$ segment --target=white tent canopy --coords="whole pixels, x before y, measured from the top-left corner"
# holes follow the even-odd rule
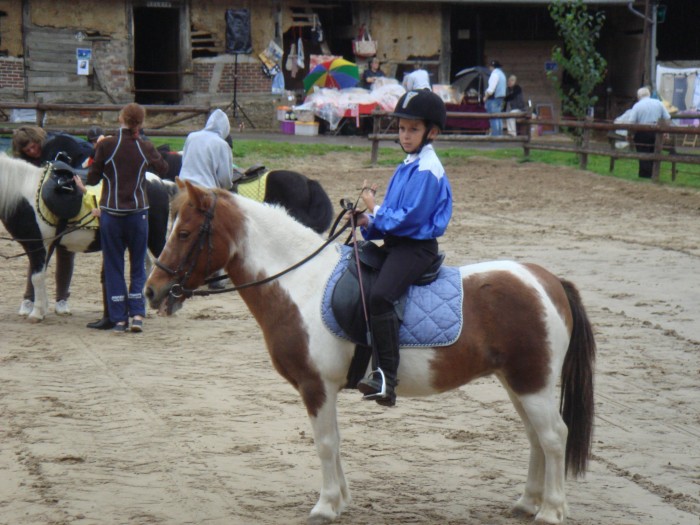
[[[670,103],[681,112],[696,112],[700,107],[700,62],[675,62],[658,64],[656,72],[656,85],[657,91],[660,97]]]

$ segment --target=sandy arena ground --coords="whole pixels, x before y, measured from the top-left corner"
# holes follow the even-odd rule
[[[175,318],[148,317],[145,334],[117,336],[84,328],[100,314],[99,254],[78,255],[71,301],[73,316],[57,317],[52,310],[43,323],[34,326],[16,315],[22,296],[26,260],[14,259],[0,262],[0,494],[0,523],[10,525],[67,524],[95,525],[128,524],[286,525],[304,523],[319,494],[320,470],[305,411],[295,391],[271,367],[260,332],[239,297],[231,295],[192,299]],[[578,285],[595,328],[599,350],[596,379],[597,413],[592,461],[586,479],[566,481],[571,525],[699,525],[700,512],[700,192],[616,180],[566,168],[479,159],[447,167],[456,200],[453,222],[442,243],[450,265],[505,258],[537,262]],[[501,387],[492,379],[483,379],[456,391],[427,399],[401,399],[393,411],[361,401],[358,392],[343,392],[339,405],[344,466],[354,499],[338,524],[434,524],[505,525],[530,523],[529,519],[513,517],[508,510],[523,488],[527,465],[527,443],[520,421]],[[393,170],[360,168],[367,155],[338,154],[287,165],[321,181],[334,200],[355,196],[365,177],[385,183]],[[15,254],[20,246],[0,240],[0,254]]]

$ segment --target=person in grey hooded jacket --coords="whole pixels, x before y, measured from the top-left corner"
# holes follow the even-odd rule
[[[204,129],[189,134],[185,142],[182,155],[182,166],[179,176],[181,180],[186,181],[208,188],[222,188],[227,190],[231,189],[233,182],[233,163],[232,150],[226,140],[230,133],[230,122],[225,112],[217,108],[209,117]]]

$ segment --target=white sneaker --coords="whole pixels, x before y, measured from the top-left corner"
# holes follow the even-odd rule
[[[21,316],[25,317],[27,316],[33,311],[34,305],[32,301],[27,299],[24,299],[21,304],[20,307],[18,314]]]
[[[64,316],[71,315],[72,313],[68,304],[67,300],[61,300],[56,302],[55,307],[55,313],[58,315]]]

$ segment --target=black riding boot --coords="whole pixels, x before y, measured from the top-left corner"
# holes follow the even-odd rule
[[[394,311],[384,314],[371,316],[372,337],[373,345],[376,350],[378,358],[378,368],[358,383],[358,388],[364,395],[363,400],[375,400],[379,404],[385,406],[395,406],[396,396],[394,390],[398,383],[397,374],[399,363],[399,321]]]
[[[103,301],[103,316],[102,318],[87,324],[87,328],[95,329],[100,330],[108,330],[114,328],[115,324],[110,320],[108,312],[108,307],[106,287],[104,277],[104,269],[102,269],[101,274],[102,295]]]

